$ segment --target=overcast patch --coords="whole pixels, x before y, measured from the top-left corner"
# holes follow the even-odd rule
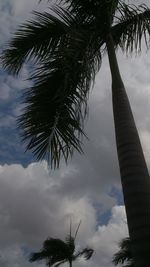
[[[120,238],[127,235],[127,229],[124,208],[120,206],[112,208],[112,212],[110,219],[106,225],[102,225],[97,228],[97,223],[96,208],[93,204],[94,195],[90,197],[86,194],[80,194],[80,197],[76,198],[77,192],[72,197],[67,191],[63,195],[60,193],[63,186],[64,180],[54,174],[49,176],[49,172],[46,167],[45,163],[41,164],[31,164],[26,168],[24,168],[20,165],[5,165],[0,167],[0,246],[0,250],[3,256],[0,257],[0,261],[9,266],[10,262],[14,263],[14,259],[19,264],[20,259],[24,259],[23,264],[25,264],[26,255],[25,251],[29,253],[29,251],[39,249],[41,246],[43,241],[49,236],[58,237],[64,239],[69,230],[70,217],[72,220],[72,233],[75,233],[76,228],[80,220],[82,221],[77,240],[81,247],[82,247],[88,244],[94,248],[96,253],[93,259],[94,266],[98,266],[97,263],[101,261],[103,263],[110,260],[117,247],[117,243]],[[102,201],[98,204],[104,206]],[[4,256],[8,253],[8,257]],[[108,264],[102,265],[106,267]],[[107,245],[111,243],[110,247]]]

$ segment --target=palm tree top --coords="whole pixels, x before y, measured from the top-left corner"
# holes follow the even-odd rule
[[[46,260],[46,263],[48,267],[52,266],[57,267],[62,264],[68,262],[72,267],[72,262],[76,260],[76,259],[80,257],[84,257],[85,260],[89,260],[92,256],[94,251],[91,248],[87,247],[83,249],[76,251],[75,245],[76,233],[74,237],[70,233],[63,242],[61,239],[52,238],[49,238],[44,241],[43,246],[40,252],[31,253],[29,260],[31,262],[39,261],[42,260]]]
[[[142,36],[148,48],[149,47],[150,25],[150,9],[145,5],[136,6],[127,4],[122,0],[61,0],[56,2],[57,4],[51,7],[49,12],[34,12],[34,19],[29,22],[22,24],[17,32],[1,55],[1,60],[5,69],[11,73],[17,75],[25,62],[32,60],[34,66],[29,78],[33,83],[32,87],[27,89],[24,95],[24,102],[26,106],[22,114],[18,120],[18,124],[22,131],[22,139],[26,144],[27,150],[31,150],[38,160],[45,158],[52,167],[58,167],[62,156],[66,162],[76,148],[82,154],[82,137],[86,136],[83,130],[85,116],[88,114],[87,103],[90,89],[94,82],[95,76],[99,70],[102,62],[102,57],[106,49],[105,44],[108,34],[111,33],[116,48],[121,47],[122,51],[131,52],[141,50]]]

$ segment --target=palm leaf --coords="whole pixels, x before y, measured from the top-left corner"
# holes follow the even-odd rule
[[[58,266],[62,263],[66,262],[70,256],[70,251],[67,244],[61,240],[59,239],[49,238],[44,242],[43,247],[44,248],[40,251],[42,252],[32,253],[29,260],[31,262],[42,260],[45,259],[47,263],[48,266],[53,266],[51,265]]]
[[[145,5],[141,5],[137,7],[133,5],[127,5],[123,2],[118,9],[121,15],[117,18],[116,25],[114,25],[111,29],[111,30],[116,47],[119,46],[123,49],[121,50],[131,53],[134,51],[140,52],[141,50],[142,38],[144,37],[145,42],[147,47],[149,47],[150,41],[150,9]]]
[[[47,54],[47,57],[40,61],[37,68],[34,70],[30,79],[33,81],[33,86],[27,90],[24,96],[24,102],[26,105],[23,115],[21,115],[18,121],[20,126],[23,131],[22,133],[23,141],[28,142],[27,149],[32,150],[35,155],[38,159],[46,158],[51,166],[58,167],[62,155],[67,162],[68,157],[71,156],[74,148],[80,152],[82,152],[81,143],[81,138],[83,134],[83,120],[87,112],[86,102],[88,97],[89,90],[101,63],[101,57],[100,48],[101,44],[100,39],[96,38],[92,28],[91,31],[85,23],[81,28],[81,21],[76,20],[62,9],[55,8],[57,14],[61,15],[61,21],[64,17],[64,23],[76,23],[76,27],[70,27],[69,33],[63,36],[63,41],[59,43],[58,48],[53,53]]]
[[[39,261],[44,259],[48,257],[48,255],[46,251],[43,251],[39,252],[31,253],[29,260],[30,262]]]
[[[90,248],[86,247],[88,248],[85,248],[82,250],[78,252],[74,255],[74,260],[78,258],[79,257],[84,257],[85,260],[89,260],[92,256],[94,252],[94,250]]]
[[[116,0],[112,0],[108,1],[100,0],[99,1],[95,0],[91,1],[92,0],[85,0],[87,1],[81,0],[60,0],[60,2],[62,2],[68,5],[70,9],[78,12],[79,11],[88,14],[98,15],[98,13],[99,11],[102,15],[102,10],[104,11],[105,8],[107,8],[107,10],[111,10],[111,11],[115,10],[117,6],[120,1]],[[112,12],[111,14],[113,14]]]
[[[70,0],[56,0],[59,4],[61,3],[64,7],[65,5],[70,14],[77,14],[80,18],[89,19],[94,19],[100,30],[100,28],[104,27],[106,32],[106,23],[108,24],[113,22],[113,18],[117,9],[118,4],[123,2],[121,1],[123,0],[112,0],[108,1],[100,0],[99,1],[95,0]],[[47,2],[51,2],[51,0],[47,0]],[[41,2],[42,0],[38,1]]]
[[[75,232],[74,239],[76,239],[80,226],[82,221],[80,220],[76,230]]]
[[[61,239],[53,238],[49,238],[45,240],[43,244],[43,249],[47,251],[51,254],[55,254],[64,255],[65,258],[66,256],[66,259],[69,254],[68,245],[67,246],[66,242],[62,241]]]
[[[66,238],[66,243],[68,246],[70,250],[70,252],[71,258],[75,250],[75,241],[74,237],[73,237],[69,234]]]
[[[26,59],[30,60],[31,59],[36,59],[36,60],[45,58],[56,50],[61,41],[63,37],[68,31],[68,25],[63,21],[59,19],[51,14],[47,12],[42,13],[38,12],[33,12],[34,16],[35,16],[33,20],[20,26],[19,30],[17,31],[15,35],[12,39],[10,43],[8,43],[8,48],[3,51],[1,58],[4,68],[13,74],[18,74],[22,66]]]
[[[120,249],[117,253],[115,253],[112,261],[114,265],[117,265],[121,263],[122,264],[126,262],[129,263],[129,267],[131,263],[132,265],[133,263],[133,256],[131,246],[131,242],[129,238],[126,238],[122,240],[119,245]]]

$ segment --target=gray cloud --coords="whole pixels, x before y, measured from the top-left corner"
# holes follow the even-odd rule
[[[0,243],[0,262],[6,262],[6,266],[8,267],[11,261],[13,267],[16,266],[15,263],[16,260],[17,267],[23,258],[22,266],[27,266],[26,258],[30,250],[36,250],[40,248],[44,240],[49,236],[64,238],[69,230],[70,216],[72,219],[74,232],[80,220],[82,221],[77,241],[82,247],[89,243],[95,250],[96,254],[93,259],[93,263],[96,267],[101,253],[101,263],[107,259],[109,261],[113,253],[116,249],[116,242],[122,237],[127,235],[127,228],[125,220],[125,213],[123,207],[113,207],[111,218],[106,226],[99,226],[97,230],[96,229],[97,222],[96,219],[96,210],[93,205],[92,200],[85,194],[77,198],[69,195],[67,192],[62,195],[54,189],[58,187],[62,188],[63,182],[59,176],[51,175],[50,176],[45,163],[41,164],[31,164],[26,168],[24,168],[20,165],[5,165],[0,167],[0,234],[1,238]],[[106,248],[111,241],[111,248]],[[103,204],[102,200],[98,204]]]

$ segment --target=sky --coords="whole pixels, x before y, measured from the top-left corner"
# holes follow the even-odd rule
[[[16,118],[21,112],[22,105],[21,100],[23,90],[30,86],[28,79],[29,69],[28,65],[24,66],[18,78],[10,76],[0,68],[0,192],[0,265],[6,267],[34,267],[38,265],[28,262],[30,252],[40,250],[43,241],[48,237],[65,238],[69,231],[70,217],[72,221],[72,231],[75,231],[80,220],[82,221],[76,242],[78,247],[91,246],[95,252],[91,260],[87,263],[82,259],[74,265],[79,267],[90,266],[99,267],[97,266],[111,267],[112,255],[118,250],[118,242],[124,237],[128,236],[126,218],[121,189],[115,141],[111,97],[111,80],[107,56],[105,56],[99,73],[96,78],[95,85],[91,93],[89,101],[89,116],[85,123],[85,129],[89,139],[84,141],[84,155],[75,154],[73,159],[69,161],[67,166],[62,162],[60,168],[54,171],[47,168],[46,162],[36,162],[33,156],[28,152],[24,153],[25,149],[20,140],[19,131],[16,126]],[[150,170],[150,119],[149,115],[150,107],[150,52],[144,48],[141,55],[125,56],[119,50],[117,54],[121,72],[130,101],[148,166]],[[0,0],[0,51],[4,48],[19,24],[32,17],[31,10],[43,11],[49,5],[46,1],[38,5],[38,0]],[[143,0],[144,4],[150,2]],[[44,266],[43,262],[38,266]],[[137,4],[142,2],[136,0]]]

